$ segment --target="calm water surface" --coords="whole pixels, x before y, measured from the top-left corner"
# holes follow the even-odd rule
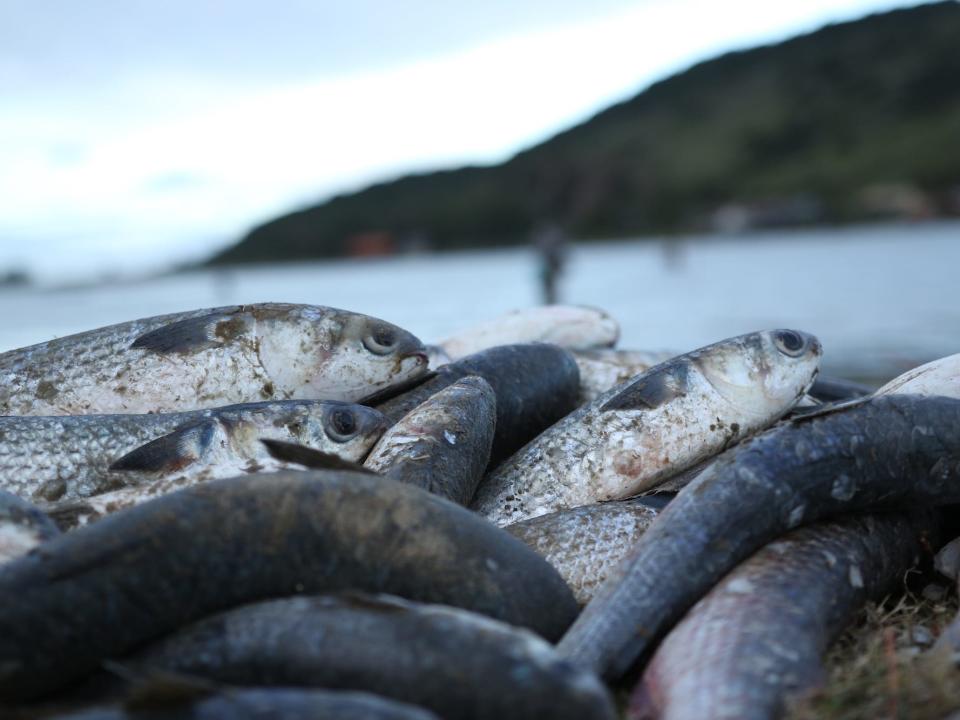
[[[960,308],[957,279],[960,266],[960,222],[773,233],[736,238],[690,237],[677,245],[648,241],[579,245],[572,251],[561,294],[565,302],[602,306],[622,323],[622,348],[688,350],[729,336],[761,328],[792,327],[816,333],[824,344],[826,369],[854,376],[881,379],[926,360],[960,351]],[[65,290],[0,290],[0,349],[9,349],[124,320],[199,307],[267,301],[301,302],[330,305],[372,314],[404,326],[428,342],[438,340],[459,328],[538,301],[536,257],[526,249],[500,251],[206,271],[120,284]]]

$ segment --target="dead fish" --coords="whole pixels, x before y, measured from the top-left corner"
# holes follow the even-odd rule
[[[866,385],[841,378],[819,375],[815,380],[809,391],[809,395],[815,400],[821,402],[831,402],[847,400],[874,394],[874,389]]]
[[[585,349],[614,346],[619,336],[619,324],[604,311],[594,308],[578,306],[548,305],[514,311],[460,332],[437,344],[449,358],[456,360],[477,352],[498,346],[511,344],[537,342],[549,343],[570,349]]]
[[[0,354],[0,415],[49,415],[175,412],[235,403],[293,398],[356,401],[427,371],[427,357],[422,343],[410,333],[381,320],[333,308],[288,304],[258,304],[199,310],[160,316],[119,324]]]
[[[381,413],[364,406],[334,401],[295,400],[240,404],[185,413],[60,416],[0,416],[0,488],[40,502],[73,501],[128,486],[148,483],[161,477],[181,476],[185,483],[198,481],[192,478],[230,476],[257,466],[264,455],[257,441],[260,437],[293,441],[353,460],[361,460],[383,432],[387,422]]]
[[[225,688],[218,691],[190,697],[141,701],[134,705],[90,709],[67,715],[58,715],[49,720],[266,720],[389,720],[439,720],[436,715],[424,709],[364,693],[294,688]]]
[[[580,385],[579,404],[583,405],[593,401],[602,394],[628,381],[655,366],[679,354],[671,352],[652,352],[604,349],[598,350],[579,350],[573,352],[580,374]]]
[[[209,614],[245,603],[284,595],[353,589],[394,594],[412,599],[461,607],[531,629],[554,641],[576,616],[577,605],[568,587],[552,567],[521,542],[463,508],[412,486],[367,474],[343,471],[275,473],[212,481],[160,497],[49,541],[28,555],[0,566],[0,701],[37,697],[90,673],[101,662]]]
[[[882,506],[912,504],[942,504],[960,501],[960,400],[940,397],[883,396],[817,416],[785,423],[747,441],[717,459],[675,497],[634,546],[616,572],[602,586],[558,646],[565,656],[608,677],[619,677],[658,640],[667,629],[733,567],[775,537],[799,525],[834,515]]]
[[[595,676],[577,669],[559,658],[551,645],[530,632],[458,608],[407,602],[395,597],[355,594],[341,597],[322,596],[281,599],[244,606],[204,619],[141,651],[124,661],[136,669],[181,673],[230,684],[303,685],[369,692],[424,707],[447,720],[502,720],[536,718],[583,720],[616,717],[609,693]]]
[[[42,543],[57,536],[60,532],[55,523],[47,515],[34,505],[11,493],[0,490],[0,566],[8,561],[23,555]]]
[[[822,348],[815,337],[787,329],[753,333],[725,340],[657,365],[626,385],[616,387],[554,425],[489,474],[478,489],[471,507],[500,526],[562,509],[635,495],[715,454],[778,420],[801,398],[817,373]]]
[[[659,646],[630,702],[629,718],[744,720],[764,720],[782,717],[788,696],[809,691],[823,679],[821,657],[867,600],[878,600],[901,585],[905,574],[916,563],[928,541],[925,535],[935,529],[931,512],[912,519],[900,512],[849,517],[803,527],[769,544],[724,577],[707,596],[699,601]]]
[[[876,395],[901,394],[926,395],[938,395],[956,398],[960,398],[960,354],[955,354],[931,362],[912,369],[891,380],[876,391]]]
[[[415,485],[461,505],[469,503],[489,461],[496,420],[496,399],[491,385],[479,377],[466,377],[443,389],[412,410],[388,430],[376,444],[365,461],[363,466],[399,481]]]
[[[524,542],[554,566],[571,588],[578,603],[585,605],[592,597],[596,589],[617,565],[657,515],[662,504],[656,500],[641,498],[631,500],[594,504],[551,513],[503,527],[505,530]]]
[[[394,423],[441,390],[464,377],[477,376],[487,381],[495,392],[497,415],[493,445],[491,451],[490,467],[494,467],[504,458],[576,407],[579,379],[578,367],[569,351],[550,344],[521,344],[496,347],[469,356],[439,368],[434,377],[401,395],[375,406]]]

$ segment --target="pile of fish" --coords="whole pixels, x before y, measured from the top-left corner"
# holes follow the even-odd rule
[[[794,330],[760,330],[683,353],[616,349],[618,324],[593,308],[551,306],[512,313],[431,345],[382,320],[328,307],[257,303],[124,322],[0,355],[0,716],[14,718],[359,718],[474,719],[751,718],[781,717],[791,696],[817,686],[823,653],[867,601],[902,591],[904,575],[947,540],[941,507],[960,500],[960,355],[916,368],[876,391],[843,379],[818,377],[822,350],[816,336]],[[936,657],[955,663],[956,653],[940,649]]]

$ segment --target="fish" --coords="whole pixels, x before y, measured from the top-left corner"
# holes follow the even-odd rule
[[[771,540],[793,528],[834,515],[882,507],[915,504],[937,505],[960,501],[960,399],[893,394],[787,422],[750,439],[718,458],[679,493],[628,553],[557,645],[565,657],[608,678],[619,677],[643,657],[678,619],[734,566]]]
[[[503,345],[537,342],[553,344],[564,348],[581,350],[614,346],[619,337],[619,325],[608,313],[595,308],[580,306],[548,305],[514,311],[464,330],[437,343],[437,347],[450,359],[457,360],[480,351]],[[437,361],[442,361],[438,354]]]
[[[561,420],[504,462],[483,480],[470,507],[496,524],[505,525],[561,509],[633,496],[721,451],[781,418],[804,394],[817,373],[822,351],[818,340],[811,335],[790,330],[775,330],[740,335],[671,359],[648,370],[629,383],[614,388]]]
[[[381,437],[364,462],[365,467],[399,481],[415,485],[461,505],[469,503],[489,461],[496,423],[496,398],[490,384],[480,377],[470,376],[457,381],[429,398],[402,418]]]
[[[354,720],[440,720],[436,715],[422,708],[389,700],[367,693],[295,688],[223,688],[218,690],[181,697],[140,700],[135,704],[92,708],[65,715],[49,716],[49,720],[200,720]],[[36,716],[23,715],[24,720]]]
[[[487,381],[495,392],[497,417],[489,467],[493,467],[529,440],[576,408],[579,380],[577,365],[569,351],[554,345],[533,343],[501,346],[478,352],[439,368],[434,377],[398,396],[375,405],[393,424],[436,393],[464,377],[477,376]]]
[[[810,389],[809,394],[814,400],[822,402],[830,402],[848,400],[873,394],[875,390],[869,386],[842,378],[818,375]]]
[[[800,528],[768,544],[730,572],[686,614],[658,647],[630,701],[630,719],[695,720],[765,720],[783,717],[788,698],[810,691],[824,679],[821,657],[869,599],[877,601],[902,587],[904,575],[918,563],[936,530],[934,514],[894,512],[843,517]]]
[[[356,590],[395,594],[411,600],[452,605],[525,627],[555,642],[577,614],[577,604],[562,578],[547,562],[521,542],[466,509],[415,487],[369,474],[345,471],[294,471],[216,480],[167,494],[52,539],[25,556],[0,566],[0,702],[35,698],[88,675],[105,659],[118,657],[144,643],[212,613],[246,603],[292,594]]]
[[[264,303],[182,312],[127,322],[61,338],[0,354],[0,415],[54,415],[177,412],[259,400],[310,399],[356,401],[427,371],[427,356],[422,343],[410,333],[381,320],[335,308],[292,304]]]
[[[0,565],[24,555],[39,545],[59,535],[60,531],[52,519],[37,507],[14,494],[0,490]]]
[[[956,398],[960,398],[960,354],[954,354],[931,362],[912,369],[898,376],[878,389],[875,394],[879,396],[893,394],[936,395]]]
[[[607,391],[628,381],[655,366],[679,354],[674,352],[654,352],[605,349],[573,351],[580,373],[580,386],[579,405],[588,404]]]
[[[182,413],[57,416],[0,416],[0,488],[40,503],[69,502],[133,486],[140,486],[158,479],[181,478],[184,484],[214,477],[224,477],[258,467],[265,456],[256,440],[266,438],[293,441],[352,460],[362,460],[386,428],[386,420],[380,412],[362,405],[337,401],[291,400],[239,404]]]
[[[610,694],[597,678],[562,661],[548,642],[530,632],[459,608],[411,602],[392,596],[355,593],[346,595],[285,598],[243,606],[203,619],[126,658],[123,663],[141,672],[172,672],[234,685],[314,686],[368,692],[426,708],[446,720],[525,720],[529,718],[551,718],[555,720],[613,720],[616,716]]]
[[[629,549],[650,525],[659,512],[660,504],[654,499],[638,498],[630,500],[594,504],[555,512],[503,527],[503,529],[523,541],[555,567],[570,587],[579,605],[586,605],[598,587],[623,558]]]

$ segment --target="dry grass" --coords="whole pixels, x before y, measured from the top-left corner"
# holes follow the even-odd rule
[[[960,671],[944,653],[931,652],[923,637],[927,632],[934,637],[956,617],[958,603],[954,595],[936,603],[911,594],[892,604],[868,607],[857,625],[848,631],[829,652],[825,663],[827,678],[824,687],[808,697],[795,701],[788,716],[792,720],[857,720],[865,718],[880,720],[939,720],[960,710]]]

